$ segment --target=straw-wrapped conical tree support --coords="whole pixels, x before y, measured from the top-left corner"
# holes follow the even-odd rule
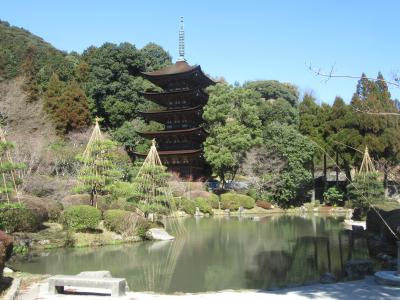
[[[134,183],[136,193],[135,197],[140,204],[140,207],[147,216],[152,213],[158,215],[170,216],[174,212],[178,210],[168,182],[169,176],[166,170],[166,167],[163,166],[157,151],[155,140],[153,140],[152,145],[147,156],[139,170],[133,183]],[[171,226],[179,226],[179,228],[174,228],[179,231],[183,229],[178,221],[169,221]]]
[[[114,161],[117,149],[117,144],[110,140],[104,138],[99,127],[99,120],[97,117],[96,119],[94,128],[84,153],[77,158],[84,164],[79,171],[78,178],[80,184],[76,187],[76,191],[83,193],[88,192],[90,195],[90,203],[92,206],[97,205],[97,200],[98,196],[107,193],[112,187],[122,176],[121,172],[115,166]]]
[[[20,163],[14,163],[10,152],[14,149],[14,144],[6,140],[4,131],[0,127],[0,172],[1,176],[0,181],[0,196],[9,203],[11,198],[11,197],[15,196],[19,203],[19,197],[18,186],[22,181],[17,174],[17,170],[25,169],[25,165]]]
[[[369,154],[368,148],[366,145],[363,158],[359,171],[360,174],[364,173],[363,174],[376,172],[374,165],[371,158]]]

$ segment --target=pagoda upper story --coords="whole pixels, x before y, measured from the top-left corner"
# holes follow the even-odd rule
[[[203,106],[207,103],[208,97],[204,89],[209,86],[216,83],[204,74],[199,65],[193,66],[189,65],[184,58],[183,33],[183,24],[181,19],[180,42],[180,57],[175,64],[153,72],[143,72],[142,75],[148,80],[162,89],[162,92],[143,93],[143,96],[147,99],[154,102],[163,107],[163,109],[155,111],[139,112],[146,121],[155,121],[164,124],[165,129],[161,131],[145,132],[139,132],[140,135],[149,139],[155,139],[157,143],[160,157],[163,163],[170,170],[176,172],[183,177],[188,177],[197,178],[207,176],[209,172],[209,167],[204,160],[202,150],[202,145],[207,135],[201,126],[202,122]],[[135,153],[141,157],[145,154]]]
[[[188,90],[199,88],[204,88],[215,83],[210,78],[203,73],[199,65],[194,66],[190,66],[185,60],[178,60],[175,64],[154,72],[144,72],[142,73],[144,77],[156,85],[160,87],[165,91],[170,92]]]

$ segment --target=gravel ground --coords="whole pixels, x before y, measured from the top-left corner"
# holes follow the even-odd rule
[[[156,299],[175,300],[194,300],[205,299],[209,300],[220,299],[227,299],[231,300],[242,299],[265,299],[272,300],[291,299],[289,300],[322,299],[355,300],[359,299],[363,300],[400,299],[400,288],[397,288],[379,285],[374,282],[373,277],[369,277],[363,280],[339,283],[335,284],[319,284],[279,290],[274,291],[248,290],[235,291],[231,290],[217,292],[193,294],[165,295],[151,293],[135,292],[130,292],[124,297],[117,298],[91,295],[49,295],[47,292],[47,284],[43,282],[39,284],[35,284],[21,294],[18,298],[20,300],[29,300],[38,299],[42,300],[55,299],[64,300],[62,299],[75,300],[103,300],[107,299],[132,300],[152,300]]]

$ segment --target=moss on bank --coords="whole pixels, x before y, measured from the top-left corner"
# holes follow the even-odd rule
[[[17,242],[17,252],[25,252],[24,247],[26,247],[30,250],[42,250],[67,247],[88,247],[119,244],[139,241],[142,239],[136,236],[126,237],[107,230],[107,229],[100,225],[98,230],[91,232],[76,232],[65,230],[59,223],[44,223],[45,228],[37,232],[31,233],[18,233],[12,234]]]

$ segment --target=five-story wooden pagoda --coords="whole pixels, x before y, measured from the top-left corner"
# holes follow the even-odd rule
[[[183,21],[181,17],[181,27],[179,33],[179,58],[175,64],[153,72],[146,72],[142,73],[145,78],[164,90],[159,93],[143,93],[145,98],[156,103],[165,108],[164,110],[154,111],[140,112],[143,117],[146,121],[155,121],[165,124],[165,129],[161,131],[145,132],[139,132],[140,135],[149,139],[155,139],[157,143],[160,157],[163,163],[170,171],[178,173],[182,177],[197,179],[208,176],[210,172],[209,167],[204,159],[202,149],[202,144],[206,137],[206,132],[201,128],[203,107],[207,102],[208,96],[203,89],[216,83],[203,73],[199,65],[191,66],[187,63],[184,57],[184,40]],[[141,156],[144,154],[136,154]]]

